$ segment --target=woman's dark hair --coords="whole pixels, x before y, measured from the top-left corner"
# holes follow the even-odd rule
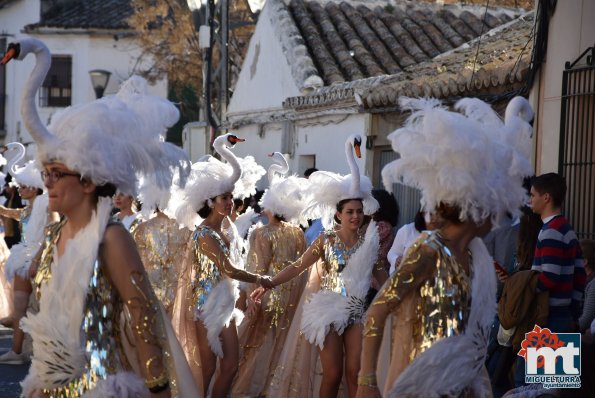
[[[375,189],[371,191],[373,196],[379,203],[379,207],[378,211],[374,214],[372,218],[376,221],[385,221],[391,224],[393,227],[397,225],[399,220],[399,207],[398,203],[393,194],[383,189]]]
[[[341,213],[343,209],[345,205],[345,204],[353,200],[358,201],[363,204],[363,203],[362,199],[358,198],[347,198],[349,199],[344,199],[340,201],[336,204],[336,208],[337,212]],[[334,217],[335,222],[340,225],[340,221],[336,215]]]
[[[43,190],[41,188],[37,188],[36,193],[37,196],[39,196],[43,194]]]
[[[595,269],[595,240],[587,239],[582,239],[580,242],[581,249],[583,253],[583,257],[586,261],[585,267],[586,267],[592,270]]]
[[[211,207],[209,207],[206,201],[205,202],[202,208],[197,212],[199,216],[203,219],[205,219],[208,217],[212,210]],[[214,197],[213,199],[210,200],[214,200]]]
[[[110,183],[108,183],[103,185],[96,187],[95,194],[97,198],[102,197],[110,197],[114,196],[116,192],[116,186]]]
[[[441,202],[437,208],[436,211],[441,218],[445,221],[450,222],[454,224],[463,224],[459,217],[461,210],[458,206],[449,205]]]
[[[284,216],[276,214],[274,214],[274,217],[277,221],[282,222],[286,222],[286,220]]]
[[[416,214],[414,218],[414,225],[415,229],[419,232],[421,232],[427,229],[424,212],[420,209]]]
[[[540,215],[533,213],[530,208],[526,207],[521,208],[522,213],[520,219],[519,231],[517,241],[515,270],[527,270],[531,269],[533,261],[535,248],[538,236],[543,224]]]

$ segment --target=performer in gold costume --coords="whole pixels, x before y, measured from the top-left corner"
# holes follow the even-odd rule
[[[241,256],[242,243],[233,223],[229,223],[230,230],[225,230],[222,226],[223,221],[228,219],[233,209],[233,196],[242,196],[235,190],[239,186],[248,191],[255,189],[256,179],[250,184],[240,180],[242,169],[239,161],[228,148],[243,140],[229,133],[216,138],[213,144],[215,150],[229,163],[224,163],[214,158],[193,164],[191,174],[184,188],[184,197],[175,213],[182,225],[193,225],[189,220],[198,213],[203,220],[196,228],[188,245],[174,310],[174,325],[193,369],[198,384],[202,386],[204,394],[214,397],[227,397],[237,370],[239,358],[239,346],[236,326],[242,321],[243,313],[235,307],[239,294],[238,281],[270,287],[270,277],[244,271]],[[219,371],[215,377],[217,367]]]
[[[131,236],[121,224],[110,222],[111,198],[117,188],[128,193],[134,188],[137,175],[152,175],[163,189],[171,184],[175,157],[165,156],[179,150],[163,141],[164,130],[178,120],[179,112],[169,101],[147,95],[148,85],[144,79],[134,76],[125,82],[118,93],[93,102],[68,108],[53,117],[50,127],[43,125],[35,108],[36,91],[44,80],[51,62],[51,54],[42,41],[29,38],[10,45],[3,62],[13,58],[22,59],[29,53],[36,54],[36,65],[24,89],[21,110],[25,126],[37,144],[37,161],[43,165],[42,178],[48,190],[49,208],[63,215],[62,221],[48,226],[39,268],[35,279],[34,292],[39,300],[39,311],[35,314],[29,312],[20,324],[33,338],[33,356],[29,373],[22,383],[24,397],[80,397],[88,393],[97,396],[192,397],[201,395],[194,386],[187,365],[154,295]],[[124,308],[129,315],[128,322],[135,338],[126,343],[118,325]],[[134,356],[125,356],[123,346],[131,343]]]
[[[527,122],[533,114],[526,100],[517,96],[507,107],[505,125],[488,105],[477,99],[463,99],[455,105],[464,113],[450,112],[434,100],[401,99],[401,107],[414,111],[406,125],[389,136],[401,157],[384,168],[383,175],[385,186],[390,186],[396,177],[421,190],[424,209],[439,214],[445,223],[437,232],[424,232],[406,253],[400,266],[383,287],[368,310],[358,384],[358,398],[381,397],[376,378],[376,367],[386,319],[391,312],[396,322],[392,355],[384,396],[394,397],[491,396],[491,388],[484,365],[488,335],[495,311],[496,279],[491,258],[480,238],[489,232],[493,222],[507,211],[516,212],[526,198],[521,179],[532,172],[529,157],[531,127]]]
[[[287,282],[315,264],[310,271],[309,282],[295,318],[304,337],[312,345],[318,346],[322,370],[322,378],[318,396],[325,398],[337,396],[344,372],[349,396],[355,397],[361,345],[362,321],[366,306],[366,297],[371,284],[372,272],[376,271],[379,243],[375,222],[371,222],[367,229],[363,228],[364,214],[374,214],[378,208],[378,204],[371,194],[372,184],[368,178],[360,175],[354,156],[354,151],[359,158],[362,139],[359,135],[351,135],[344,145],[351,172],[347,177],[322,171],[310,174],[312,201],[304,215],[313,219],[321,217],[327,230],[317,238],[299,260],[288,265],[273,278],[273,284],[277,286]],[[278,370],[268,390],[269,396],[313,396],[315,387],[311,348],[301,344],[295,332],[290,332],[294,339],[287,341],[280,363],[286,368]],[[252,295],[257,300],[263,293],[262,288]],[[331,226],[333,217],[339,225],[336,229]],[[379,277],[383,282],[387,276],[384,272],[384,278]]]
[[[279,359],[307,278],[306,273],[298,277],[265,295],[260,305],[244,319],[239,330],[239,338],[241,351],[238,375],[232,391],[232,397],[255,397],[263,395],[267,386],[271,384],[275,370],[280,366]],[[269,188],[261,198],[260,204],[268,220],[267,224],[254,229],[249,238],[250,243],[247,261],[247,269],[261,275],[276,275],[288,264],[297,260],[305,250],[306,246],[303,231],[297,226],[301,213],[309,201],[308,191],[309,185],[308,180],[294,176],[286,177],[275,174],[278,164],[273,164],[269,169]],[[284,166],[288,165],[282,154],[277,152],[271,155]],[[247,288],[248,296],[256,286],[252,285]],[[280,172],[287,172],[288,167],[281,167]]]
[[[172,317],[174,304],[181,267],[181,257],[191,236],[191,231],[185,228],[180,229],[179,224],[161,211],[157,211],[154,217],[138,225],[133,234],[141,259],[157,297],[164,307],[168,316]]]

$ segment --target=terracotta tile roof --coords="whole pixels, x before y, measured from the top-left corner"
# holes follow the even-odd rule
[[[388,6],[386,1],[381,7],[382,2],[365,2],[354,0],[333,1],[317,0],[311,1],[291,0],[287,7],[283,1],[276,0],[277,11],[286,8],[291,20],[284,19],[283,23],[294,23],[300,35],[299,45],[305,45],[307,52],[303,58],[309,58],[316,71],[310,71],[310,76],[315,74],[321,78],[325,86],[366,78],[397,74],[409,66],[426,61],[460,46],[465,43],[519,15],[517,10],[491,8],[486,11],[481,7],[443,6],[410,2],[397,3],[397,6]],[[295,80],[302,89],[307,87]],[[276,22],[271,15],[271,22]]]
[[[284,103],[285,108],[300,110],[337,106],[351,107],[358,106],[364,109],[375,110],[390,107],[396,107],[398,96],[429,96],[444,98],[468,95],[492,94],[518,88],[523,81],[529,69],[532,46],[534,16],[531,12],[518,19],[490,31],[481,37],[457,49],[445,53],[433,59],[405,67],[402,72],[370,79],[343,83],[321,88],[307,95],[288,98]]]
[[[44,27],[47,28],[59,28],[72,29],[76,28],[91,29],[130,29],[127,20],[133,11],[130,0],[85,0],[79,1],[63,2],[47,11],[42,19],[39,23],[31,24],[26,26],[24,30],[29,31]]]

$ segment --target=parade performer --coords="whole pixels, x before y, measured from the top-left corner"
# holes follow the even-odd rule
[[[287,161],[281,153],[277,152],[271,155],[273,162],[268,171],[269,188],[264,193],[259,204],[268,220],[267,224],[254,228],[249,237],[249,250],[247,258],[247,269],[261,275],[276,275],[288,264],[297,260],[306,249],[304,235],[298,224],[301,218],[301,214],[309,201],[309,181],[295,176],[284,177],[289,170]],[[278,366],[284,366],[278,362],[292,321],[308,276],[305,273],[264,296],[261,303],[254,312],[248,315],[242,323],[239,333],[240,344],[242,349],[238,374],[232,393],[232,397],[256,397],[264,394],[266,386],[271,384],[274,372]],[[253,285],[247,288],[249,293],[258,286]],[[307,221],[302,219],[303,224],[307,225]]]
[[[140,213],[137,210],[134,196],[117,191],[113,198],[113,207],[119,211],[113,215],[114,220],[121,222],[127,230],[133,233],[134,231],[143,220]]]
[[[345,143],[345,151],[351,174],[344,176],[321,170],[310,175],[312,201],[303,214],[308,219],[321,218],[326,229],[297,261],[288,265],[272,279],[275,287],[294,278],[315,264],[310,273],[309,281],[304,293],[303,303],[295,318],[300,320],[300,331],[309,343],[318,347],[322,369],[322,378],[319,397],[336,397],[343,377],[343,363],[345,363],[345,377],[350,397],[355,397],[363,326],[362,321],[366,306],[366,297],[371,284],[372,273],[377,263],[379,243],[375,222],[371,222],[367,229],[362,228],[365,214],[371,215],[377,211],[378,203],[371,194],[372,184],[366,176],[360,175],[353,153],[360,157],[361,137],[353,134]],[[308,363],[309,349],[295,341],[286,344],[287,353],[282,354],[282,363],[288,368],[276,376],[275,385],[270,387],[269,396],[290,396],[298,383],[301,390],[298,396],[311,396],[314,387],[311,378],[314,368]],[[292,353],[296,358],[301,357],[305,362],[291,360],[287,356],[298,345],[302,353]],[[254,293],[256,300],[263,293],[262,289]],[[296,372],[302,374],[303,380],[295,379]],[[333,229],[333,218],[339,226]]]
[[[377,360],[387,315],[392,312],[397,322],[385,397],[491,396],[491,389],[484,364],[490,327],[493,321],[496,302],[496,277],[493,267],[493,261],[481,239],[490,229],[493,223],[507,212],[515,213],[527,198],[521,180],[532,173],[529,158],[532,110],[525,98],[516,97],[508,105],[504,124],[489,105],[477,99],[462,99],[454,106],[463,113],[447,111],[437,100],[401,98],[401,109],[414,111],[404,126],[389,135],[394,150],[400,154],[400,158],[386,166],[382,172],[384,185],[388,187],[400,177],[405,184],[421,189],[423,210],[438,213],[444,220],[444,225],[434,232],[424,232],[410,248],[398,269],[385,284],[368,310],[364,334],[360,374],[358,378],[358,398],[381,397],[376,381]]]
[[[182,262],[181,257],[191,237],[191,231],[186,228],[181,228],[174,218],[167,215],[160,209],[167,209],[171,194],[170,189],[161,190],[152,178],[145,178],[140,181],[139,192],[139,198],[142,204],[142,214],[149,220],[139,223],[132,233],[142,261],[156,295],[164,307],[170,320],[173,314],[173,309]],[[179,178],[174,178],[175,190],[186,182],[180,182]],[[181,151],[176,156],[181,159],[187,158],[186,154]],[[189,168],[190,161],[186,160]]]
[[[29,37],[9,46],[3,64],[12,58],[22,59],[31,52],[37,57],[35,67],[25,86],[21,104],[21,112],[25,126],[37,144],[37,162],[43,166],[42,177],[48,190],[49,208],[63,215],[62,221],[48,226],[33,290],[39,300],[39,313],[29,312],[20,324],[33,338],[33,356],[29,373],[22,383],[24,396],[74,397],[91,396],[193,397],[201,395],[192,385],[192,379],[183,355],[152,290],[130,234],[120,223],[110,222],[111,197],[117,189],[129,193],[134,187],[137,175],[152,175],[162,188],[171,184],[171,169],[175,166],[162,154],[169,144],[162,142],[165,129],[177,121],[179,113],[169,101],[147,95],[147,82],[139,77],[132,77],[123,84],[117,95],[104,97],[90,103],[69,107],[56,114],[47,128],[41,121],[35,107],[36,92],[44,80],[51,63],[51,55],[44,43]],[[118,326],[124,308],[130,316],[128,320],[135,341],[125,342]],[[125,356],[121,347],[129,343],[136,357]]]
[[[2,151],[17,152],[7,165],[22,198],[28,201],[28,205],[20,209],[10,209],[0,206],[0,214],[5,217],[12,218],[19,221],[19,227],[21,231],[21,242],[12,246],[9,256],[5,265],[5,276],[8,281],[12,282],[14,310],[13,317],[13,340],[11,350],[0,356],[0,363],[18,365],[29,361],[29,353],[24,350],[25,335],[19,325],[20,319],[25,315],[29,302],[31,290],[30,274],[35,272],[31,268],[33,260],[41,247],[44,236],[44,228],[48,222],[57,220],[57,215],[48,215],[48,200],[47,193],[43,193],[44,186],[39,171],[32,160],[22,167],[16,166],[24,156],[26,151],[21,142],[10,143],[3,147]]]
[[[191,364],[205,394],[214,397],[227,397],[237,370],[239,358],[239,346],[236,326],[242,321],[243,313],[234,307],[239,295],[238,280],[270,287],[270,278],[243,270],[236,244],[232,240],[237,233],[230,235],[223,230],[222,223],[231,214],[233,207],[233,196],[240,196],[235,189],[242,186],[251,191],[255,187],[237,183],[242,175],[241,165],[229,148],[242,140],[232,134],[225,134],[214,140],[213,148],[229,163],[224,163],[215,158],[192,165],[192,172],[184,188],[184,195],[176,214],[181,225],[195,225],[196,213],[203,220],[193,233],[181,273],[174,311],[174,325]],[[229,227],[235,230],[235,226],[230,222]],[[214,376],[218,364],[219,374]],[[195,372],[200,367],[200,375]]]

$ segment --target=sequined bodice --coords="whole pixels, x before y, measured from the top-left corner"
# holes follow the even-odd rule
[[[337,235],[335,231],[324,231],[324,250],[323,267],[321,278],[321,289],[326,290],[330,290],[339,293],[344,296],[348,296],[341,274],[350,258],[360,246],[364,240],[361,237],[354,246],[348,249]]]
[[[207,226],[201,225],[194,232],[192,237],[193,241],[193,250],[195,258],[195,268],[193,278],[193,294],[196,310],[200,311],[206,302],[209,294],[212,290],[224,277],[215,263],[204,253],[202,248],[199,243],[199,239],[205,236],[210,236],[217,242],[221,250],[225,256],[229,256],[230,252],[229,248],[216,231]]]
[[[115,288],[104,272],[102,262],[98,259],[94,263],[90,280],[81,328],[82,346],[86,354],[87,362],[82,376],[61,387],[43,391],[50,397],[55,398],[78,397],[94,387],[98,381],[125,368],[121,360],[120,343],[115,337],[120,335],[118,328],[122,307]],[[46,234],[46,242],[40,263],[39,270],[34,280],[35,293],[40,300],[40,287],[51,279],[51,268],[54,256],[54,252],[63,222],[50,225]]]
[[[428,245],[437,252],[434,275],[424,281],[419,288],[419,299],[416,310],[417,320],[414,324],[415,348],[411,355],[411,360],[443,338],[462,334],[465,330],[471,307],[470,299],[471,295],[471,289],[470,278],[441,239],[440,234],[433,232],[428,232],[426,238],[418,240],[410,251],[413,255],[409,255],[404,262],[416,260],[416,252],[422,244]]]
[[[139,226],[133,234],[140,255],[157,298],[161,301],[168,312],[173,305],[176,293],[181,253],[183,253],[191,233],[186,229],[180,229],[178,224],[172,219],[161,217],[155,217]]]

